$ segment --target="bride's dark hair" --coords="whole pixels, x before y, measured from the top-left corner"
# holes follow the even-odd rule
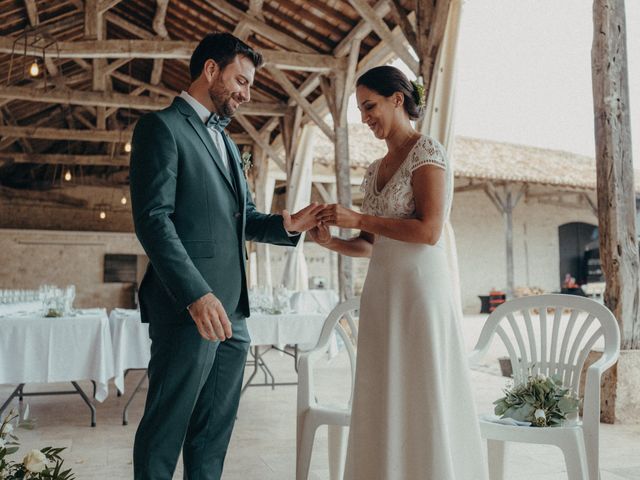
[[[359,77],[355,86],[363,86],[385,97],[389,97],[396,92],[401,92],[404,96],[404,100],[403,105],[411,120],[416,120],[422,117],[424,110],[424,88],[414,82],[409,81],[405,74],[394,66],[379,66],[369,70]]]

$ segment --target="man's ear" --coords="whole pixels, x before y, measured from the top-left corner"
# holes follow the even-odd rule
[[[207,81],[210,82],[219,72],[219,65],[212,59],[207,59],[204,65],[203,72]]]

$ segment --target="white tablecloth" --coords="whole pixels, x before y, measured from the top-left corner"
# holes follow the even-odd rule
[[[339,296],[336,291],[327,289],[312,289],[304,291],[296,292],[291,296],[290,303],[292,310],[299,313],[312,313],[327,314],[339,303]]]
[[[247,325],[251,338],[251,345],[298,345],[299,349],[304,350],[313,348],[319,338],[326,316],[325,314],[311,313],[295,313],[274,315],[270,314],[253,313],[247,320]]]
[[[247,326],[252,340],[251,345],[298,345],[302,350],[314,347],[320,335],[325,318],[323,314],[283,314],[279,315],[263,314],[253,314],[247,320]],[[120,391],[124,392],[124,373],[127,369],[138,368],[146,368],[150,357],[150,343],[148,331],[148,324],[140,323],[140,312],[136,310],[114,309],[109,316],[109,320],[111,331],[111,339],[113,346],[115,370],[115,384]]]
[[[148,365],[150,354],[150,342],[148,328],[148,324],[141,323],[139,311],[135,310],[123,309],[118,308],[111,311],[109,318],[109,322],[113,347],[113,352],[115,371],[114,383],[120,392],[124,392],[124,374],[127,369],[146,369]]]
[[[42,302],[38,301],[33,301],[29,302],[22,302],[6,304],[0,304],[0,316],[6,316],[15,314],[30,313],[39,313],[42,309]]]
[[[34,315],[15,315],[0,317],[0,384],[41,383],[66,382],[82,380],[92,380],[96,382],[96,400],[101,402],[108,396],[108,380],[114,376],[113,350],[106,309],[93,309],[79,312],[74,316],[54,318],[45,318]]]

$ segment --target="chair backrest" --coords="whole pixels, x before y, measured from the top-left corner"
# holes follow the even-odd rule
[[[487,319],[475,348],[471,355],[471,360],[476,361],[486,353],[495,335],[499,337],[506,348],[512,365],[514,384],[524,383],[530,375],[543,374],[548,376],[560,375],[563,385],[578,394],[581,373],[588,354],[596,344],[604,351],[598,363],[601,372],[613,365],[618,358],[620,346],[620,336],[618,324],[611,311],[602,305],[587,298],[569,295],[548,294],[514,299],[501,305]]]
[[[357,331],[355,331],[355,318],[357,318],[360,305],[360,297],[354,297],[339,304],[329,313],[324,323],[318,342],[314,348],[299,355],[299,373],[298,402],[299,406],[315,403],[313,365],[317,359],[326,354],[334,332],[342,341],[350,361],[351,377],[351,391],[348,404],[351,405],[355,377],[356,351],[355,347]],[[345,320],[350,327],[351,333],[347,332],[340,320]]]

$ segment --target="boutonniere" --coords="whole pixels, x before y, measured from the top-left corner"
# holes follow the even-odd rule
[[[251,153],[247,152],[243,152],[241,156],[242,170],[244,171],[245,175],[246,176],[249,169],[252,167],[253,163],[251,159]]]

